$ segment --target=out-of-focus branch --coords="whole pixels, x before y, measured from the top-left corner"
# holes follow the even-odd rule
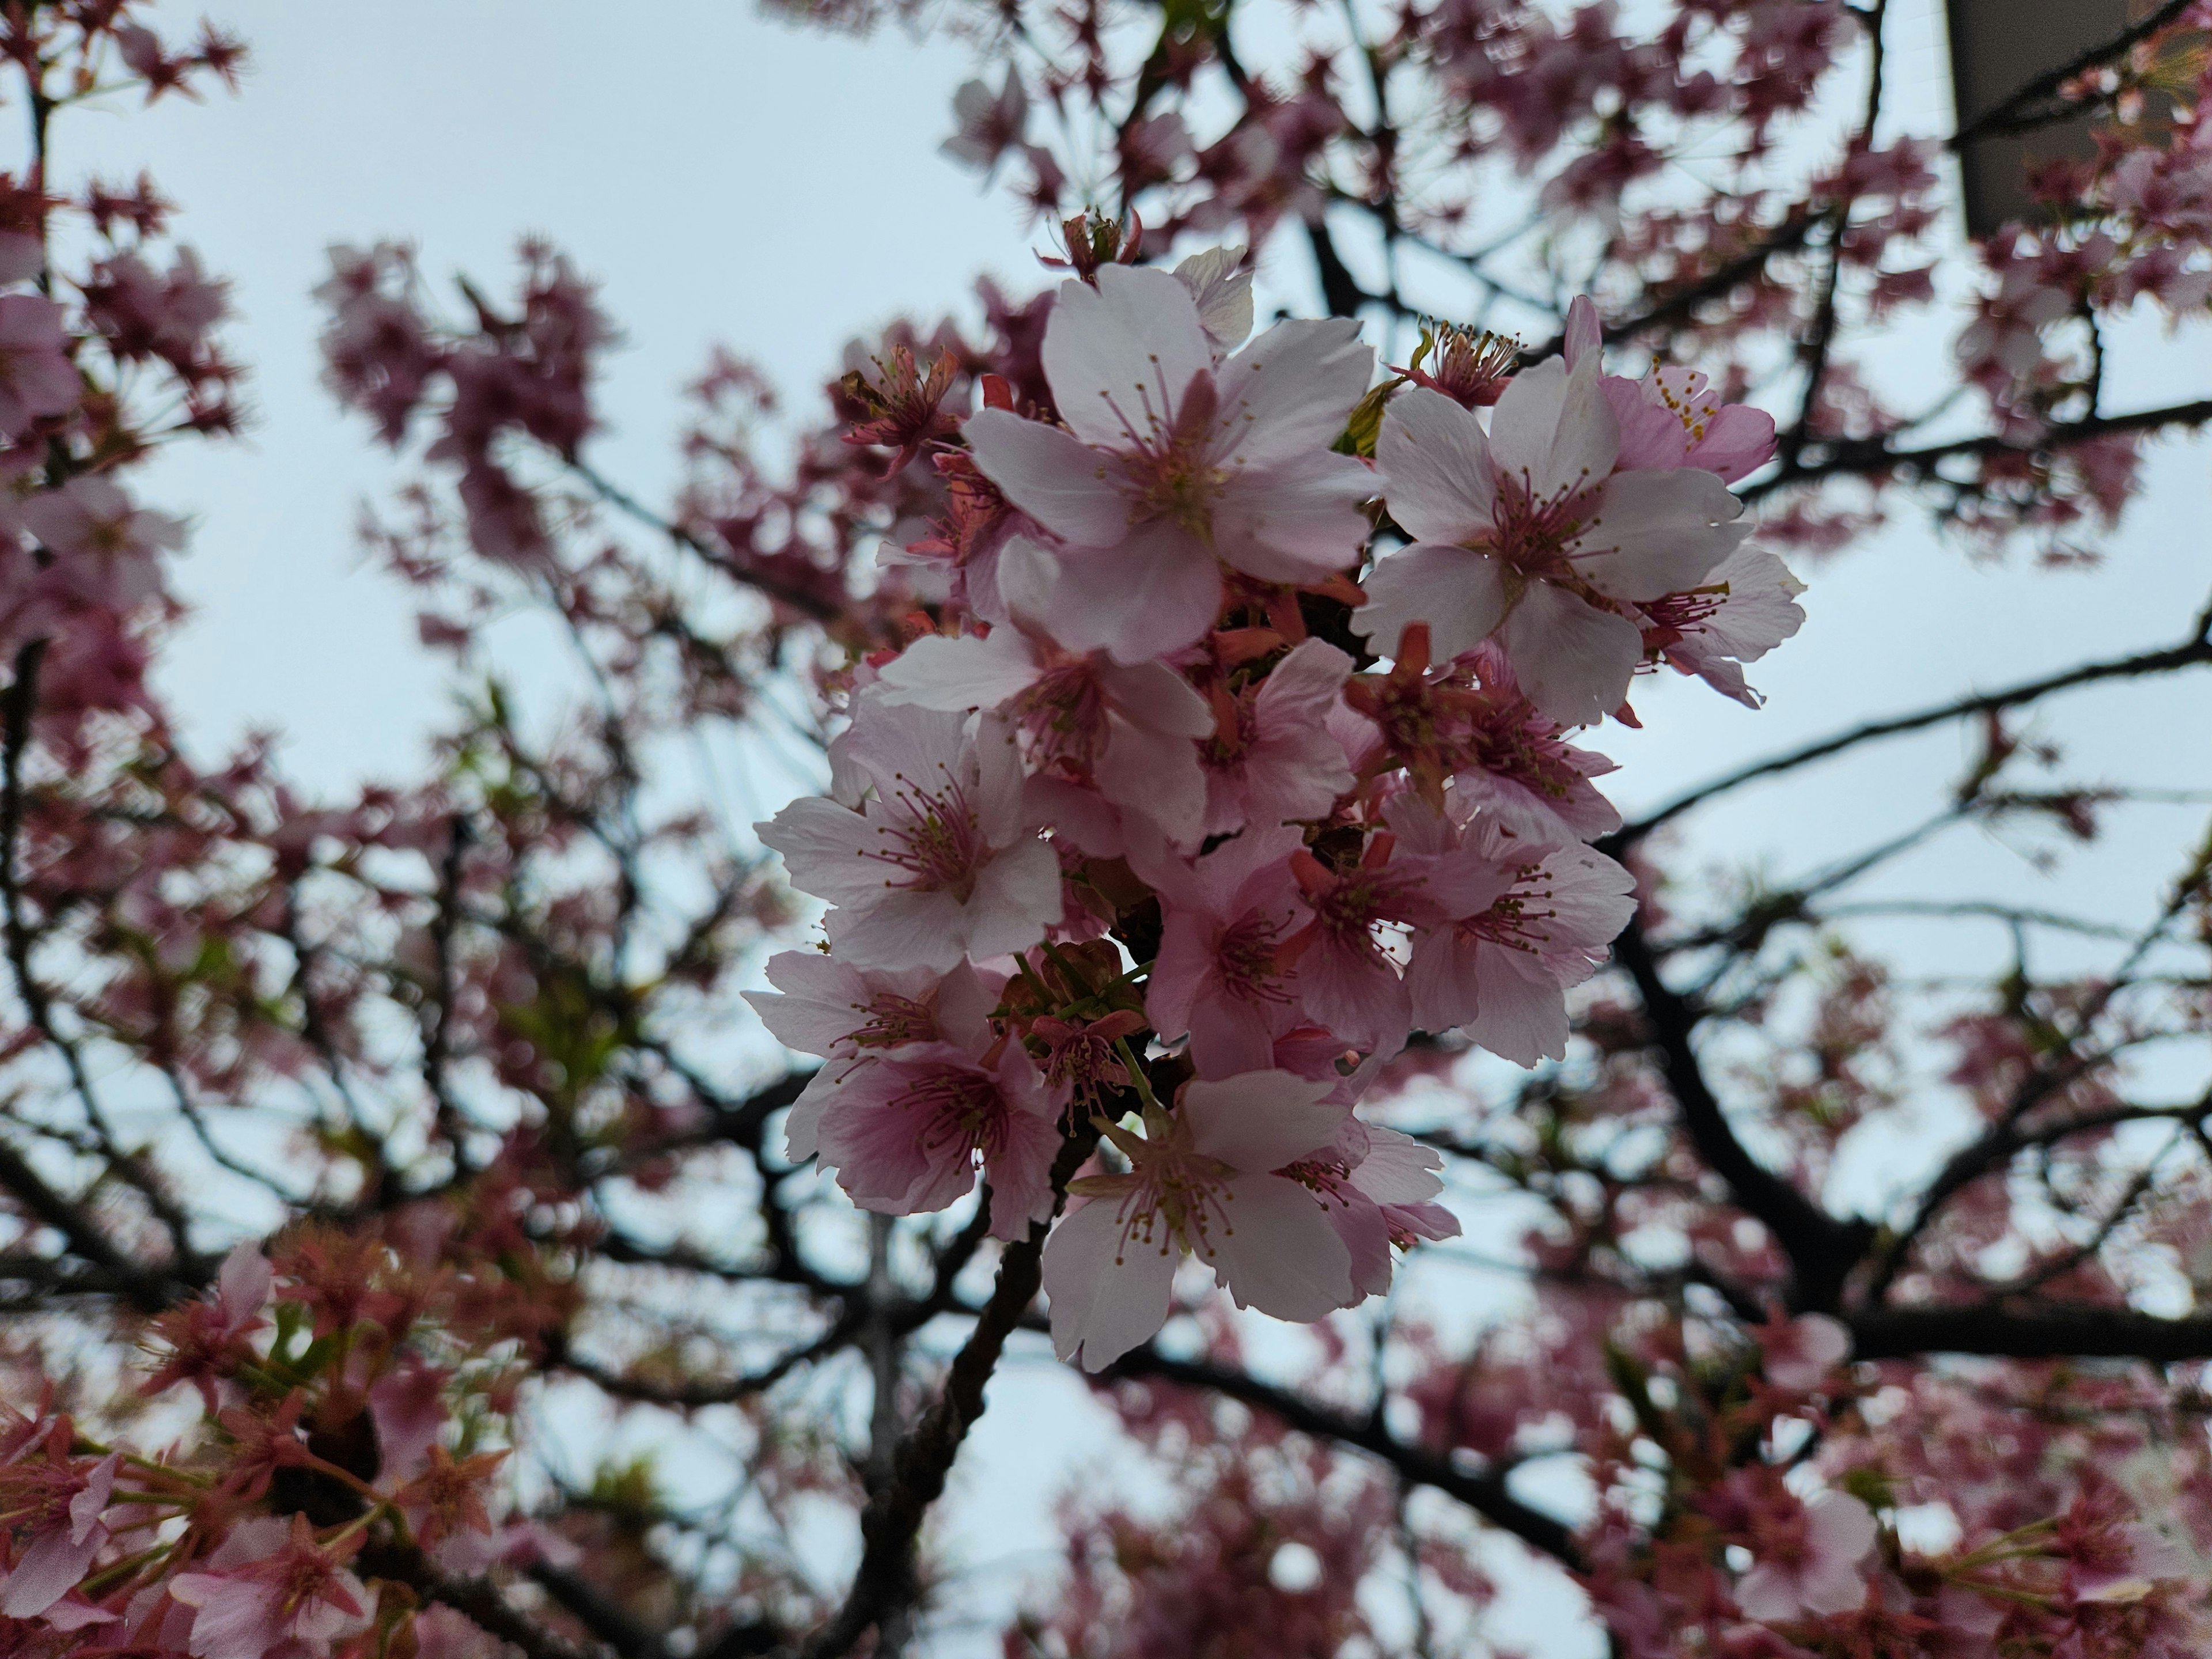
[[[1744,486],[1738,493],[1745,501],[1755,501],[1786,487],[1838,477],[1898,473],[1911,477],[1927,476],[1936,462],[1953,458],[1991,455],[2052,456],[2069,447],[2103,437],[2212,423],[2212,398],[2110,416],[2098,416],[2051,424],[2034,440],[2021,443],[1993,433],[1913,449],[1892,450],[1889,434],[1861,439],[1830,440],[1808,445],[1805,453],[1814,459],[1786,463],[1774,472]]]
[[[485,1580],[448,1574],[419,1548],[394,1541],[373,1540],[356,1557],[356,1566],[368,1576],[405,1583],[425,1599],[454,1608],[492,1636],[520,1650],[530,1659],[589,1659],[589,1652],[518,1612],[495,1585]]]
[[[1874,741],[1911,733],[1963,718],[1992,713],[2081,686],[2112,680],[2135,678],[2212,664],[2212,608],[2199,617],[2189,638],[2164,649],[2086,665],[1901,716],[1869,723],[1748,766],[1695,788],[1604,838],[1598,845],[1617,857],[1664,824],[1709,800],[1752,781],[1786,773]]]
[[[1103,1375],[1109,1378],[1152,1379],[1216,1392],[1265,1412],[1299,1432],[1355,1448],[1388,1463],[1404,1480],[1430,1487],[1459,1501],[1496,1526],[1568,1568],[1578,1571],[1583,1563],[1569,1527],[1514,1497],[1498,1475],[1464,1471],[1443,1455],[1397,1440],[1374,1418],[1359,1419],[1325,1407],[1229,1367],[1171,1358],[1147,1345],[1126,1354]]]
[[[2195,0],[2167,0],[2110,41],[2087,50],[2068,62],[2031,80],[1980,115],[1959,128],[1946,143],[1954,150],[1984,135],[2021,133],[2066,120],[2106,100],[2101,97],[2069,100],[2057,95],[2066,83],[2122,58],[2136,45],[2179,21]]]
[[[2165,1319],[2124,1307],[2030,1303],[2014,1308],[1997,1304],[1875,1309],[1845,1315],[1858,1358],[1879,1359],[1944,1353],[2021,1358],[2138,1358],[2154,1364],[2212,1358],[2212,1318]]]
[[[1767,1227],[1793,1266],[1792,1304],[1801,1311],[1833,1308],[1844,1282],[1872,1236],[1873,1228],[1863,1221],[1844,1221],[1826,1212],[1785,1179],[1759,1164],[1737,1138],[1707,1080],[1696,1052],[1693,1034],[1703,1016],[1701,1009],[1667,985],[1639,920],[1632,920],[1614,944],[1615,958],[1635,981],[1684,1130],[1705,1162],[1726,1182],[1735,1202]]]

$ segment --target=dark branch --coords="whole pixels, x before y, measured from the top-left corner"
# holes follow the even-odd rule
[[[1342,1413],[1260,1381],[1242,1371],[1199,1362],[1172,1359],[1147,1346],[1127,1353],[1103,1375],[1107,1378],[1152,1379],[1216,1392],[1267,1413],[1297,1431],[1355,1448],[1386,1462],[1405,1480],[1432,1488],[1460,1502],[1531,1547],[1573,1570],[1581,1570],[1582,1559],[1568,1526],[1514,1498],[1498,1475],[1463,1471],[1445,1455],[1395,1439],[1377,1421]]]

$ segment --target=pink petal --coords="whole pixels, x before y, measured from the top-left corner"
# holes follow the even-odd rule
[[[1618,473],[1606,485],[1594,520],[1582,536],[1573,556],[1576,571],[1611,598],[1646,601],[1700,585],[1732,553],[1748,532],[1741,503],[1715,475],[1692,467],[1667,471],[1644,471]]]
[[[932,635],[916,640],[880,672],[881,699],[888,705],[908,704],[936,710],[994,709],[1034,684],[1044,672],[1036,651],[1017,627],[1001,627],[985,637],[969,635],[957,639]]]
[[[1460,545],[1489,535],[1494,524],[1496,502],[1489,442],[1474,413],[1430,389],[1417,386],[1402,390],[1389,404],[1377,443],[1377,460],[1389,477],[1386,497],[1392,518],[1415,540]]]
[[[1348,1107],[1326,1103],[1333,1083],[1308,1081],[1286,1072],[1266,1070],[1243,1073],[1218,1081],[1194,1080],[1185,1086],[1177,1108],[1188,1127],[1194,1150],[1242,1170],[1267,1173],[1293,1163],[1333,1141],[1350,1113]]]
[[[1382,559],[1364,581],[1369,602],[1353,613],[1352,624],[1380,654],[1395,654],[1405,628],[1418,622],[1429,623],[1432,659],[1443,661],[1470,651],[1494,629],[1506,612],[1501,563],[1489,554],[1425,541]]]
[[[1042,363],[1061,416],[1084,442],[1119,448],[1129,442],[1130,429],[1148,437],[1150,416],[1167,417],[1196,373],[1212,368],[1212,355],[1189,291],[1168,271],[1110,264],[1096,272],[1096,287],[1073,279],[1063,283],[1054,298],[1042,351]]]
[[[1501,638],[1523,691],[1542,713],[1563,725],[1595,725],[1618,708],[1626,697],[1631,678],[1644,653],[1641,629],[1621,617],[1597,610],[1577,597],[1544,581],[1531,582],[1504,622]]]
[[[1213,549],[1224,563],[1264,580],[1297,582],[1314,580],[1355,565],[1370,527],[1361,505],[1381,491],[1384,482],[1357,459],[1317,450],[1298,460],[1232,476],[1214,503],[1212,516]]]
[[[1153,1336],[1165,1322],[1171,1303],[1173,1279],[1182,1250],[1164,1225],[1155,1225],[1151,1237],[1123,1237],[1124,1224],[1113,1198],[1093,1199],[1064,1215],[1048,1240],[1042,1261],[1055,1352],[1062,1361],[1077,1361],[1094,1373]]]
[[[1213,623],[1221,605],[1221,580],[1212,553],[1186,532],[1164,521],[1155,521],[1111,549],[1071,549],[1060,560],[1051,614],[1055,631],[1064,645],[1074,650],[1103,649],[1126,665],[1164,656],[1198,641]]]
[[[1223,1196],[1223,1215],[1195,1248],[1240,1307],[1252,1307],[1281,1319],[1311,1323],[1355,1301],[1349,1250],[1313,1194],[1297,1182],[1271,1175],[1249,1173],[1231,1180]]]
[[[1280,322],[1224,365],[1218,381],[1220,418],[1233,435],[1231,465],[1264,466],[1274,463],[1321,459],[1340,436],[1352,408],[1367,389],[1375,355],[1360,339],[1358,322],[1346,319]]]
[[[72,1539],[68,1531],[58,1527],[37,1534],[22,1553],[0,1589],[0,1614],[16,1620],[36,1618],[82,1582],[107,1534],[96,1527],[82,1540]]]
[[[1102,467],[1102,457],[1066,431],[1002,410],[986,409],[969,418],[963,429],[977,465],[1017,506],[1056,535],[1081,546],[1110,546],[1128,532],[1129,501]]]
[[[1553,358],[1515,374],[1493,410],[1489,439],[1494,473],[1515,481],[1538,500],[1595,486],[1613,472],[1619,447],[1619,423],[1599,386],[1599,363],[1595,356],[1583,359],[1571,372],[1562,359]]]

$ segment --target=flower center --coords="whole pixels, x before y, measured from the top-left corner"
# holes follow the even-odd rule
[[[1212,453],[1218,398],[1212,374],[1202,370],[1191,380],[1177,408],[1162,388],[1157,409],[1151,387],[1139,387],[1142,426],[1109,398],[1107,402],[1123,427],[1127,447],[1121,452],[1125,485],[1130,495],[1133,524],[1164,519],[1202,541],[1211,542],[1212,504],[1229,478],[1229,471],[1216,463]]]
[[[1480,915],[1463,919],[1456,924],[1462,936],[1538,955],[1552,939],[1547,923],[1558,919],[1558,910],[1548,902],[1554,896],[1551,888],[1537,885],[1542,876],[1542,866],[1530,863],[1517,871],[1515,886]]]
[[[939,790],[926,790],[898,774],[899,787],[885,803],[897,821],[875,826],[881,844],[861,854],[904,873],[902,878],[887,878],[886,885],[921,892],[948,891],[963,904],[971,897],[977,876],[991,851],[961,786],[948,776]]]
[[[1522,579],[1572,580],[1571,548],[1584,533],[1596,527],[1599,520],[1586,517],[1593,481],[1585,471],[1576,482],[1547,496],[1538,496],[1525,471],[1518,481],[1507,476],[1498,478],[1498,502],[1492,548]]]
[[[1255,913],[1248,915],[1223,930],[1215,946],[1216,969],[1224,989],[1241,1001],[1288,1002],[1288,994],[1280,988],[1282,977],[1277,961],[1276,951],[1280,930],[1279,924]]]
[[[860,1048],[886,1048],[933,1039],[937,1033],[933,1010],[922,1002],[889,993],[882,993],[870,1003],[852,1005],[862,1021],[849,1035],[849,1041]]]
[[[1005,1105],[996,1083],[984,1075],[947,1069],[916,1080],[892,1103],[921,1118],[918,1144],[925,1154],[934,1156],[955,1149],[981,1153],[987,1160],[1002,1148],[1005,1139]]]

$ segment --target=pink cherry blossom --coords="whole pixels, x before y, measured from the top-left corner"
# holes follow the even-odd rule
[[[62,415],[75,408],[83,391],[79,373],[68,356],[62,308],[45,297],[26,295],[0,295],[0,434],[13,439],[23,434],[38,417]]]
[[[1191,1057],[1201,1077],[1218,1078],[1271,1067],[1273,1040],[1297,1024],[1297,977],[1283,948],[1310,915],[1287,860],[1303,843],[1297,830],[1255,828],[1194,861],[1174,863],[1152,873],[1162,902],[1163,931],[1146,989],[1146,1010],[1153,1030],[1170,1042],[1188,1033]]]
[[[1392,1246],[1407,1247],[1417,1239],[1441,1240],[1461,1234],[1458,1218],[1433,1200],[1443,1191],[1441,1156],[1407,1134],[1348,1118],[1332,1145],[1279,1171],[1311,1189],[1350,1253],[1353,1286],[1364,1297],[1387,1294],[1393,1277]]]
[[[1022,509],[1064,545],[1051,568],[1055,628],[1071,649],[1103,648],[1125,663],[1160,655],[1195,641],[1213,622],[1221,603],[1220,565],[1273,583],[1316,580],[1353,564],[1367,525],[1359,504],[1377,492],[1377,479],[1362,462],[1329,451],[1371,373],[1372,355],[1346,319],[1281,323],[1215,369],[1211,343],[1189,289],[1166,271],[1109,265],[1096,272],[1096,287],[1069,281],[1056,297],[1043,345],[1043,365],[1066,428],[986,408],[964,428],[976,465]]]
[[[972,729],[968,716],[886,704],[878,694],[863,694],[856,702],[854,725],[836,744],[839,799],[802,798],[756,830],[765,845],[783,854],[795,884],[840,907],[842,950],[855,967],[950,969],[963,954],[984,958],[1033,945],[1062,914],[1059,862],[1024,819],[1021,766],[1012,730],[987,717]]]
[[[18,1535],[14,1565],[0,1574],[0,1616],[23,1620],[45,1615],[83,1579],[110,1535],[102,1518],[112,1497],[120,1455],[113,1453],[93,1464],[76,1463],[69,1459],[65,1432],[38,1443],[44,1457],[20,1456],[0,1471],[0,1503]]]
[[[889,972],[859,969],[833,953],[795,950],[771,957],[763,971],[774,990],[742,993],[777,1040],[795,1051],[829,1058],[848,1057],[860,1050],[939,1040],[936,999],[947,977],[933,969],[911,969]]]
[[[915,1045],[960,1043],[980,1054],[990,1046],[988,1018],[999,1000],[1006,979],[1000,973],[979,971],[963,960],[947,972],[915,969],[891,974],[856,971],[836,954],[834,936],[831,953],[787,952],[770,960],[767,973],[785,994],[744,994],[780,1041],[803,1052],[820,1054],[830,1062],[816,1071],[793,1104],[786,1121],[787,1155],[795,1164],[817,1157],[823,1117],[855,1075],[890,1052]]]
[[[992,1230],[1000,1238],[1018,1237],[1031,1221],[1048,1218],[1054,1204],[1049,1170],[1060,1143],[1059,1110],[1022,1043],[994,1032],[987,1018],[991,1004],[965,968],[957,969],[938,1011],[941,1036],[823,1067],[794,1109],[787,1133],[795,1158],[810,1146],[861,1207],[894,1215],[944,1209],[972,1190],[979,1167],[992,1189]]]
[[[1402,1047],[1413,1017],[1401,950],[1392,948],[1391,936],[1412,929],[1415,938],[1461,919],[1482,916],[1510,890],[1517,878],[1516,866],[1485,854],[1412,795],[1401,795],[1390,805],[1391,830],[1371,836],[1358,865],[1334,870],[1305,850],[1293,853],[1290,861],[1313,919],[1293,940],[1304,1012],[1340,1038],[1386,1058]]]
[[[1702,372],[1662,363],[1640,380],[1602,374],[1599,384],[1620,427],[1620,452],[1614,465],[1620,470],[1700,468],[1733,483],[1764,465],[1774,454],[1777,427],[1771,415],[1751,406],[1723,403]],[[1601,336],[1595,307],[1587,296],[1578,296],[1571,305],[1564,358],[1571,370],[1598,352]]]
[[[1589,780],[1617,769],[1608,758],[1565,742],[1557,722],[1546,717],[1521,691],[1504,653],[1491,642],[1462,661],[1471,664],[1479,690],[1465,704],[1470,729],[1462,739],[1473,762],[1453,775],[1453,788],[1468,810],[1479,810],[1513,833],[1530,840],[1593,839],[1620,827],[1621,815]]]
[[[1034,772],[1058,771],[1095,788],[1106,800],[1150,817],[1171,841],[1195,842],[1206,826],[1207,778],[1200,770],[1197,739],[1211,735],[1215,723],[1205,701],[1174,670],[1158,661],[1121,665],[1102,652],[1070,653],[1060,648],[1039,625],[1018,613],[1012,623],[994,629],[988,637],[923,636],[881,671],[882,702],[942,710],[1003,710],[1024,735],[1029,768]]]
[[[958,131],[939,147],[943,155],[987,173],[994,167],[1007,150],[1022,144],[1027,124],[1029,100],[1018,75],[1010,65],[995,94],[981,79],[963,82],[954,93],[953,108]]]
[[[1291,649],[1255,686],[1218,693],[1218,715],[1209,726],[1212,738],[1202,749],[1206,791],[1204,830],[1208,836],[1231,833],[1248,824],[1258,829],[1326,817],[1337,797],[1351,787],[1355,779],[1340,743],[1330,733],[1326,721],[1353,668],[1350,658],[1327,642],[1309,638]]]
[[[24,524],[55,557],[51,577],[64,588],[88,601],[125,614],[160,592],[162,581],[156,556],[182,545],[185,526],[170,515],[135,507],[127,495],[108,478],[82,475],[67,482],[60,489],[31,495],[17,509]]]
[[[1820,1388],[1852,1351],[1849,1328],[1830,1316],[1810,1313],[1786,1322],[1778,1320],[1755,1332],[1763,1355],[1765,1376],[1777,1388],[1800,1393]]]
[[[1423,387],[1405,389],[1389,404],[1378,444],[1393,517],[1415,538],[1413,545],[1381,561],[1365,583],[1370,599],[1354,623],[1381,649],[1395,648],[1406,626],[1427,622],[1436,658],[1459,656],[1496,631],[1522,686],[1541,710],[1565,724],[1594,724],[1619,706],[1643,654],[1642,635],[1627,605],[1699,584],[1742,539],[1741,506],[1715,475],[1695,468],[1613,472],[1620,446],[1619,426],[1599,387],[1595,356],[1586,356],[1571,372],[1557,358],[1521,373],[1498,402],[1487,435],[1474,413]]]
[[[207,1562],[207,1571],[180,1573],[169,1583],[174,1600],[195,1609],[188,1650],[195,1659],[259,1659],[276,1653],[294,1659],[329,1654],[334,1643],[366,1627],[371,1597],[341,1559],[318,1543],[304,1516],[294,1513],[289,1522],[270,1516],[239,1522]]]
[[[1764,699],[1746,683],[1741,665],[1754,661],[1796,633],[1805,617],[1796,599],[1805,589],[1778,557],[1764,550],[1747,545],[1732,553],[1699,588],[1643,604],[1646,647],[1681,672],[1698,676],[1720,692],[1755,708]]]
[[[1080,1177],[1070,1184],[1070,1194],[1087,1200],[1064,1215],[1045,1245],[1043,1272],[1056,1353],[1095,1372],[1153,1335],[1169,1315],[1174,1273],[1186,1249],[1210,1267],[1238,1303],[1285,1319],[1310,1322],[1355,1301],[1349,1252],[1311,1192],[1275,1172],[1332,1143],[1350,1110],[1324,1101],[1329,1087],[1273,1070],[1185,1084],[1171,1112],[1156,1105],[1145,1111],[1142,1137],[1117,1124],[1102,1124],[1103,1132],[1129,1165],[1128,1172]]]
[[[1875,1519],[1864,1503],[1847,1493],[1824,1491],[1762,1537],[1753,1565],[1737,1583],[1735,1600],[1746,1617],[1771,1624],[1784,1624],[1808,1617],[1825,1617],[1850,1612],[1864,1605],[1869,1591],[1862,1565],[1872,1553],[1879,1532]]]
[[[1484,815],[1461,821],[1456,811],[1440,817],[1407,797],[1392,804],[1389,820],[1406,856],[1486,866],[1498,872],[1493,897],[1457,911],[1442,924],[1416,928],[1407,978],[1413,1023],[1431,1032],[1461,1028],[1480,1046],[1517,1065],[1532,1067],[1541,1058],[1563,1059],[1568,1029],[1565,992],[1589,978],[1606,959],[1609,944],[1634,913],[1633,878],[1623,866],[1580,843],[1533,843]]]

